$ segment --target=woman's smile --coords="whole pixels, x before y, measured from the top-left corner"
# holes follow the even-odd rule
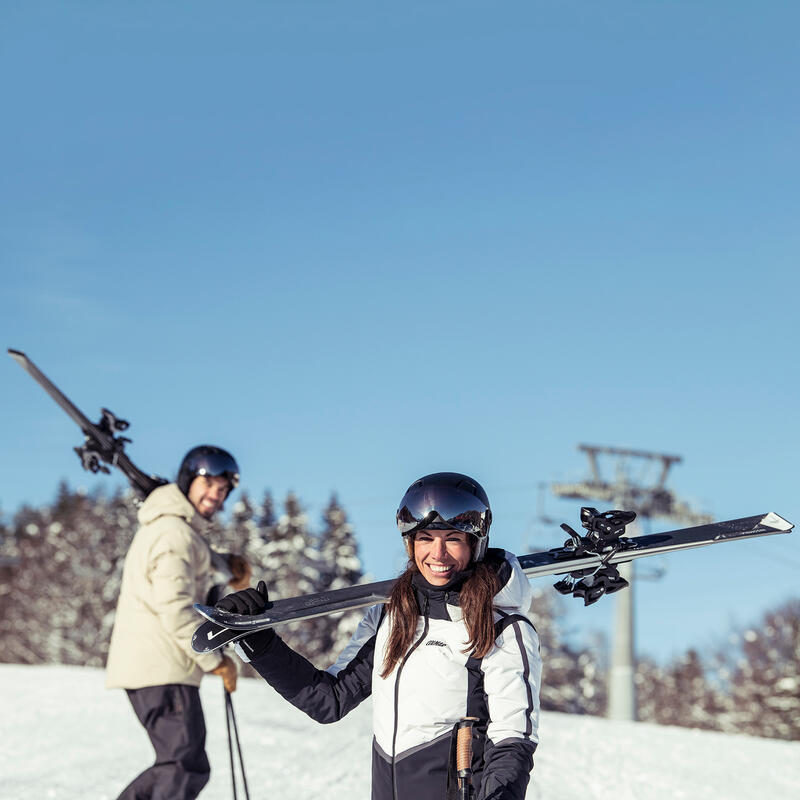
[[[471,557],[469,534],[460,531],[431,529],[417,532],[414,537],[414,560],[423,577],[432,585],[444,585],[458,572],[464,570],[469,564]]]

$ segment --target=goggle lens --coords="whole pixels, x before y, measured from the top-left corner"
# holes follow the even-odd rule
[[[200,475],[219,476],[227,478],[233,488],[237,488],[240,477],[237,465],[228,457],[222,454],[214,453],[205,453],[197,459],[197,463],[193,465],[195,474]]]
[[[478,536],[485,536],[491,517],[490,509],[475,495],[467,491],[453,487],[423,486],[412,487],[406,494],[397,513],[397,524],[401,534],[405,535],[421,529],[437,527],[451,528]]]

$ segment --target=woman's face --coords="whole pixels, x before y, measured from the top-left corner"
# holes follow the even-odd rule
[[[454,530],[421,530],[414,535],[414,560],[422,575],[430,584],[439,586],[444,585],[458,572],[464,570],[470,562],[471,552],[469,534]]]

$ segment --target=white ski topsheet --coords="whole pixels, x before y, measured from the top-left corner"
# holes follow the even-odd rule
[[[793,524],[773,512],[768,512],[765,516],[762,522],[765,526],[772,527],[779,531],[784,532],[792,531]]]

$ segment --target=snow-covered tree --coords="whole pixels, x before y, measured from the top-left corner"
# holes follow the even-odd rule
[[[800,599],[793,599],[766,613],[758,624],[732,635],[729,648],[718,655],[718,676],[721,684],[726,687],[731,699],[730,710],[722,716],[724,730],[783,739],[800,740]]]
[[[323,526],[318,543],[320,558],[320,578],[319,591],[333,590],[358,584],[363,578],[363,570],[353,529],[347,520],[347,516],[334,493],[323,512]],[[324,638],[320,645],[321,652],[331,661],[335,658],[348,642],[364,613],[363,609],[330,616],[324,630],[319,631]]]
[[[3,586],[14,602],[4,602],[0,614],[0,637],[3,642],[0,660],[23,663],[60,663],[99,666],[104,664],[121,575],[122,560],[135,528],[135,508],[120,492],[109,497],[70,491],[66,484],[62,484],[52,505],[37,509],[25,507],[18,512],[4,545],[4,554],[16,559]]]
[[[273,572],[270,564],[275,565],[272,549],[270,543],[273,539],[277,520],[275,515],[273,499],[270,491],[265,491],[261,502],[253,511],[252,517],[248,521],[246,526],[247,538],[242,553],[247,557],[251,564],[253,572],[253,586],[263,579],[270,586],[273,582]]]
[[[295,494],[290,491],[285,500],[284,511],[272,528],[270,541],[265,542],[259,553],[260,565],[265,573],[271,600],[293,597],[316,592],[320,585],[320,561],[313,537],[308,527],[308,517]],[[314,662],[321,656],[318,627],[312,620],[306,623],[281,626],[280,634],[288,644]]]
[[[641,721],[656,722],[658,710],[671,703],[672,699],[666,688],[666,681],[664,669],[653,659],[646,657],[637,658],[634,678],[635,684],[637,718]]]
[[[353,529],[347,519],[347,515],[334,493],[323,511],[323,527],[319,537],[319,549],[321,561],[321,589],[337,589],[358,584],[363,574],[363,569],[358,551],[358,546]]]
[[[237,499],[233,498],[229,524],[226,526],[225,551],[230,553],[245,554],[251,538],[259,533],[255,510],[253,506],[249,494],[244,490]]]
[[[256,520],[258,528],[263,531],[269,531],[276,523],[276,518],[273,499],[270,490],[265,490],[261,503],[259,507]]]
[[[543,667],[541,694],[541,703],[543,709],[572,713],[600,714],[604,711],[607,698],[604,670],[601,661],[603,647],[578,648],[564,641],[560,622],[564,614],[561,597],[549,589],[535,588],[531,612],[539,636]]]
[[[637,666],[636,678],[639,719],[665,724],[714,730],[720,729],[720,717],[725,707],[725,699],[713,682],[709,667],[703,661],[699,652],[692,648],[667,666],[662,668],[647,660],[641,661]]]

